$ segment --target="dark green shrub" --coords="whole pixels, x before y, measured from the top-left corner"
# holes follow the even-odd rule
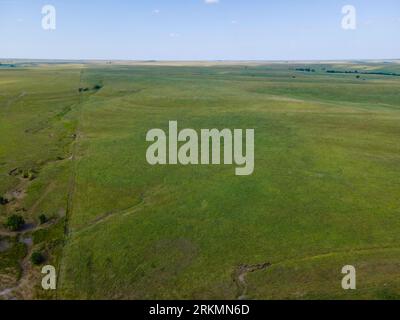
[[[39,217],[40,224],[45,224],[48,220],[45,214],[41,214]]]
[[[41,252],[37,251],[36,251],[32,253],[31,258],[31,262],[35,265],[40,265],[45,261],[45,257],[44,256]]]
[[[25,221],[23,217],[15,214],[7,218],[6,227],[12,231],[19,231],[25,225]]]
[[[1,196],[0,197],[0,205],[5,205],[9,203],[9,200],[8,199]]]

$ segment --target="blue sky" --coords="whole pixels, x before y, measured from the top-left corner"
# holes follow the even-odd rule
[[[0,0],[0,58],[87,59],[172,60],[318,60],[341,59],[383,59],[400,58],[400,0],[220,0],[207,5],[206,0],[140,0]],[[41,8],[47,4],[54,5],[57,11],[56,30],[46,31],[41,28]],[[349,4],[357,8],[357,30],[345,30],[341,29],[342,7]]]

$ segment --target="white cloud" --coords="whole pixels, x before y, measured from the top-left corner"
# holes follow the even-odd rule
[[[205,0],[203,1],[207,4],[215,4],[219,3],[219,0]]]

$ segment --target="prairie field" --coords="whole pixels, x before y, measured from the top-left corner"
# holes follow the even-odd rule
[[[0,65],[0,194],[2,201],[0,208],[0,299],[23,298],[58,299],[400,299],[400,63],[377,61],[265,63],[182,63],[42,62],[16,61],[14,65]],[[177,120],[180,128],[255,129],[255,172],[249,176],[234,176],[234,165],[152,166],[146,162],[146,133],[153,128],[168,130],[168,122]],[[31,254],[40,251],[47,262],[57,268],[57,291],[44,292],[41,288],[41,267],[31,263]],[[341,286],[344,265],[354,265],[357,270],[357,290],[344,291]],[[19,231],[11,231],[3,225],[12,214],[23,216],[26,225]],[[46,222],[40,222],[40,215],[46,215]]]

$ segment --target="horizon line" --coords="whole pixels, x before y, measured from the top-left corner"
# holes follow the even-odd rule
[[[104,62],[140,62],[144,63],[159,62],[286,62],[284,63],[291,62],[341,62],[372,61],[400,61],[400,57],[398,58],[351,58],[329,59],[261,59],[117,59],[95,58],[28,58],[18,58],[0,57],[0,61],[6,60],[21,61],[60,61],[73,62],[77,61],[84,62],[97,62],[95,61]]]

